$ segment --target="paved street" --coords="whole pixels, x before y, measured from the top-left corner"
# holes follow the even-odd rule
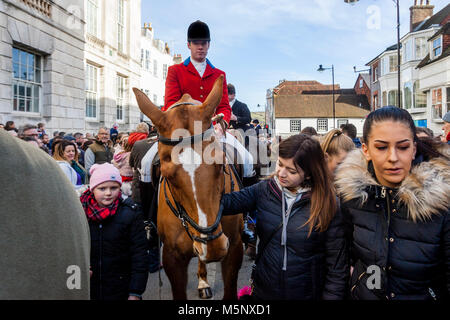
[[[146,291],[143,296],[143,300],[171,300],[172,298],[170,283],[163,269],[161,271],[161,277],[162,285],[160,289],[159,284],[159,273],[150,273]],[[217,300],[222,299],[223,293],[223,284],[220,263],[211,263],[207,265],[208,277],[208,281],[213,292],[213,296],[212,299]],[[198,259],[194,257],[189,264],[188,275],[189,275],[187,291],[187,296],[189,300],[199,300],[197,288],[198,283],[196,273],[197,273]],[[248,256],[244,255],[242,266],[239,273],[238,282],[238,290],[244,286],[248,285],[248,280],[250,276],[253,260],[249,260]]]

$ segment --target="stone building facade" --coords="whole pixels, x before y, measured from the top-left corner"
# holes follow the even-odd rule
[[[141,0],[86,0],[86,10],[85,55],[86,101],[84,109],[85,132],[95,132],[101,126],[112,127],[114,123],[119,126],[118,131],[133,131],[140,120],[140,112],[132,88],[140,86],[140,50]]]
[[[0,124],[12,119],[16,123],[16,127],[29,123],[34,124],[41,122],[45,123],[47,133],[56,130],[69,133],[80,132],[96,133],[100,126],[110,127],[116,122],[120,131],[132,131],[140,121],[140,112],[131,87],[140,87],[140,24],[141,0],[131,0],[2,0],[0,4]]]
[[[27,123],[45,122],[47,131],[55,130],[81,130],[84,126],[85,92],[83,51],[85,43],[84,34],[84,21],[82,17],[84,10],[84,0],[76,0],[66,1],[62,0],[46,1],[14,0],[1,0],[0,5],[0,123],[11,120],[15,121],[17,127]]]

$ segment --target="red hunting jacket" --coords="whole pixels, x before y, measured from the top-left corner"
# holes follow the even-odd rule
[[[182,63],[174,65],[168,68],[168,72],[165,89],[165,102],[162,110],[165,111],[182,97],[183,94],[188,93],[194,99],[203,102],[211,91],[215,81],[222,73],[224,75],[223,92],[222,100],[216,109],[216,114],[223,113],[224,115],[224,120],[229,124],[231,113],[231,108],[229,104],[227,85],[225,76],[225,72],[213,66],[207,58],[207,65],[202,79],[191,62],[190,61],[190,57]]]

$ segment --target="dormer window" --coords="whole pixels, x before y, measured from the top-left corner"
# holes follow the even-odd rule
[[[441,55],[442,51],[442,37],[439,37],[432,41],[432,48],[433,58],[435,58]]]

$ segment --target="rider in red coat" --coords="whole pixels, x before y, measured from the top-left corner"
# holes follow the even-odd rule
[[[225,72],[214,67],[206,57],[210,44],[210,35],[208,26],[199,20],[190,25],[188,32],[188,47],[191,52],[191,56],[182,63],[169,67],[166,81],[165,94],[165,102],[162,110],[165,111],[182,97],[183,94],[188,93],[194,99],[203,102],[211,91],[215,81],[222,73],[224,75],[223,92],[222,100],[216,110],[216,114],[222,113],[228,125],[231,115],[231,108],[229,104],[227,85],[225,77]]]

